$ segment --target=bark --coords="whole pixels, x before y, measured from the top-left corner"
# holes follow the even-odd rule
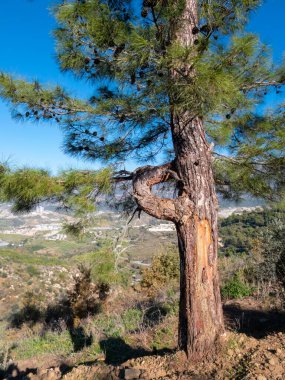
[[[189,123],[188,119],[184,125],[181,119],[173,124],[173,135],[174,147],[177,152],[175,161],[164,165],[155,167],[149,166],[138,169],[133,176],[133,182],[134,196],[140,208],[154,217],[172,221],[176,225],[180,258],[180,296],[179,319],[179,348],[184,350],[189,358],[196,360],[213,350],[215,343],[224,330],[217,266],[217,252],[218,248],[217,213],[218,204],[213,179],[211,153],[205,138],[202,122],[198,117]],[[161,198],[151,193],[153,185],[167,181],[172,178],[181,182],[179,196],[175,199]]]
[[[133,194],[140,208],[150,215],[159,219],[168,220],[174,222],[178,222],[182,220],[188,220],[192,214],[193,205],[187,194],[183,193],[176,199],[165,198],[161,198],[152,194],[152,187],[156,184],[165,182],[172,178],[177,179],[176,173],[173,170],[173,163],[168,163],[161,166],[148,166],[137,169],[133,177]]]
[[[173,134],[174,145],[177,152],[176,163],[176,170],[179,176],[184,179],[189,198],[193,205],[192,216],[186,223],[180,222],[176,223],[181,266],[180,279],[179,337],[179,347],[184,349],[189,357],[198,359],[213,348],[215,342],[224,331],[217,265],[218,235],[217,224],[217,210],[218,206],[213,179],[211,154],[205,138],[202,121],[197,117],[190,124],[187,120],[184,125],[181,120],[177,121],[174,117]]]
[[[188,357],[194,360],[199,359],[214,348],[216,341],[224,331],[217,265],[218,235],[217,226],[217,210],[218,206],[213,177],[211,152],[206,139],[202,118],[195,115],[194,110],[176,111],[175,94],[170,97],[171,125],[172,137],[175,154],[175,160],[171,163],[156,167],[145,167],[137,170],[133,179],[134,196],[139,206],[146,212],[155,217],[172,221],[176,225],[180,258],[180,296],[179,319],[179,347],[185,351]],[[192,33],[192,28],[198,24],[197,15],[197,0],[186,0],[183,14],[173,27],[172,34],[172,39],[187,47],[192,46],[195,38]],[[151,190],[153,185],[171,179],[177,180],[180,188],[177,199],[160,198],[152,194]],[[191,75],[195,75],[190,67],[185,66],[183,71]],[[171,78],[175,83],[178,73],[174,69],[171,73]]]
[[[175,163],[177,175],[184,180],[184,187],[193,205],[193,218],[186,223],[176,223],[181,266],[180,281],[179,337],[179,347],[184,349],[188,356],[194,359],[198,359],[214,348],[215,342],[224,331],[217,265],[218,242],[217,215],[218,204],[215,189],[212,168],[212,159],[210,149],[206,139],[202,118],[195,115],[196,111],[187,110],[176,112],[174,102],[172,106],[172,137],[176,158]],[[180,21],[173,26],[173,39],[185,47],[192,47],[196,37],[192,32],[193,28],[198,25],[197,0],[186,0],[185,8]],[[195,76],[195,72],[185,65],[184,70],[190,76]],[[174,83],[177,74],[174,70],[172,76]]]

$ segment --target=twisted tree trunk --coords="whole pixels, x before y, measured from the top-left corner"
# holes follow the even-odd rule
[[[180,257],[180,296],[179,319],[179,347],[185,351],[188,357],[194,360],[200,358],[206,353],[212,350],[216,341],[224,331],[217,267],[217,203],[212,172],[210,151],[205,139],[201,121],[197,119],[191,123],[191,133],[187,127],[185,133],[179,134],[179,146],[180,152],[177,156],[175,162],[156,167],[149,166],[138,169],[135,173],[133,179],[134,196],[140,208],[149,214],[157,218],[171,221],[175,224],[177,232]],[[150,192],[153,185],[169,180],[171,178],[178,179],[181,187],[177,199],[160,198]]]
[[[146,167],[138,169],[133,178],[134,196],[140,208],[154,217],[171,221],[175,223],[178,239],[180,258],[180,297],[179,320],[179,347],[184,350],[190,359],[198,359],[213,349],[216,341],[224,331],[217,267],[217,250],[218,246],[217,225],[217,210],[218,206],[213,177],[211,153],[205,135],[202,118],[196,116],[189,110],[176,112],[175,95],[170,97],[171,130],[175,156],[175,160],[171,163],[156,167]],[[180,19],[173,26],[172,39],[185,47],[191,47],[194,43],[193,27],[198,25],[197,8],[197,0],[186,0],[184,11]],[[169,180],[171,178],[178,180],[179,192],[177,199],[163,199],[152,194],[151,189],[153,185]],[[185,65],[182,69],[189,76],[195,75],[191,69]],[[178,75],[176,70],[172,70],[170,76],[174,83]]]

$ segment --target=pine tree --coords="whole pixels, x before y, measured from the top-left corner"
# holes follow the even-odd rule
[[[132,181],[134,199],[140,209],[157,218],[172,221],[176,226],[180,258],[179,347],[184,350],[189,358],[198,359],[213,349],[217,340],[224,330],[217,266],[218,235],[217,226],[217,203],[216,189],[226,197],[237,198],[246,192],[272,200],[282,197],[284,189],[284,104],[273,110],[265,110],[263,104],[265,95],[272,91],[280,93],[285,80],[284,64],[277,67],[272,63],[268,47],[261,43],[256,35],[246,32],[245,27],[250,13],[260,5],[260,0],[145,0],[139,5],[127,0],[66,0],[53,9],[59,26],[55,31],[58,61],[63,71],[70,71],[79,79],[89,81],[94,87],[94,95],[88,100],[74,99],[61,87],[47,89],[37,82],[26,82],[2,73],[0,79],[0,95],[12,104],[15,117],[34,120],[53,120],[62,126],[65,138],[65,152],[82,158],[112,165],[115,169],[128,160],[149,163],[156,159],[164,163],[157,166],[143,166],[132,172],[120,171],[111,175],[115,181]],[[31,192],[33,177],[29,183],[29,197],[24,184],[21,191],[16,191],[16,184],[30,176],[30,171],[14,173],[3,167],[0,177],[2,196],[15,201],[19,210],[29,208],[43,197],[58,197],[63,193],[66,200],[78,185],[82,190],[79,205],[100,177],[98,190],[105,189],[106,177],[96,173],[96,180],[92,182],[86,174],[67,173],[64,178],[51,179],[47,173],[33,173],[44,185]],[[174,198],[163,198],[152,193],[152,186],[170,181],[176,185],[178,195]],[[45,190],[48,181],[52,181],[48,195]]]

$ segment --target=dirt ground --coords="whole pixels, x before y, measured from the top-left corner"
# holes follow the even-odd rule
[[[120,379],[171,380],[205,380],[209,379],[226,380],[280,380],[285,379],[285,313],[272,309],[263,309],[262,303],[257,303],[251,299],[245,299],[237,302],[229,302],[224,305],[224,310],[227,332],[223,337],[217,354],[212,355],[197,363],[188,363],[183,352],[146,352],[140,355],[138,350],[133,349],[133,356],[130,350],[130,359],[122,363],[112,362],[112,357],[106,352],[104,357],[98,358],[93,362],[72,365],[72,361],[61,363],[58,357],[54,362],[46,360],[49,365],[43,365],[39,369],[35,361],[12,363],[5,373],[0,374],[0,379],[59,380],[116,380]]]

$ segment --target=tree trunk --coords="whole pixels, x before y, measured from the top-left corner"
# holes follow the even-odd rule
[[[217,340],[224,330],[217,266],[217,251],[218,247],[217,224],[217,202],[212,171],[211,153],[205,136],[201,119],[197,118],[183,122],[174,118],[173,131],[173,138],[176,155],[175,161],[158,167],[147,166],[140,168],[135,172],[133,179],[134,196],[140,208],[154,217],[171,221],[175,223],[177,232],[180,257],[180,296],[179,319],[179,348],[184,350],[189,358],[195,360],[200,358],[213,349]],[[177,199],[160,198],[152,194],[151,190],[153,185],[170,180],[170,178],[176,179],[180,189]]]
[[[213,349],[217,340],[224,330],[217,266],[217,251],[218,247],[217,224],[217,210],[218,206],[213,177],[211,152],[205,136],[202,118],[195,116],[195,112],[190,110],[176,111],[175,91],[170,97],[171,129],[175,156],[175,160],[171,163],[156,167],[145,167],[137,170],[133,178],[134,196],[140,208],[149,214],[160,219],[170,220],[175,223],[178,239],[180,258],[180,296],[179,319],[179,348],[183,349],[191,360],[197,360]],[[197,0],[186,0],[183,14],[173,25],[172,40],[186,47],[191,47],[194,43],[193,27],[198,24],[197,9]],[[162,199],[152,194],[151,189],[154,184],[165,182],[171,178],[175,179],[179,187],[179,193],[177,199]],[[189,76],[195,75],[191,68],[185,65],[181,68]],[[173,69],[170,74],[174,84],[177,78],[177,71]]]
[[[174,100],[170,99],[172,111],[172,135],[175,154],[175,170],[179,178],[183,179],[181,192],[185,192],[193,204],[192,215],[187,221],[175,223],[177,232],[181,265],[180,280],[179,338],[179,346],[186,352],[188,357],[199,358],[213,347],[216,340],[224,330],[217,266],[218,235],[217,226],[217,212],[218,206],[212,170],[212,159],[210,149],[206,139],[202,118],[195,115],[195,110],[176,111],[175,93]],[[172,39],[187,48],[192,48],[198,35],[192,33],[193,28],[198,26],[198,0],[186,0],[184,10],[178,22],[174,23]],[[183,68],[188,77],[195,76],[195,71],[185,64]],[[172,76],[174,84],[178,73],[173,69]],[[192,54],[196,55],[194,48]]]
[[[175,168],[179,177],[183,179],[183,186],[181,192],[186,192],[192,204],[192,213],[189,218],[175,223],[177,232],[180,257],[180,297],[179,320],[179,347],[185,351],[191,359],[198,359],[211,349],[217,339],[224,331],[217,265],[218,235],[217,226],[217,210],[218,206],[212,171],[211,153],[205,138],[202,121],[196,118],[190,122],[181,123],[181,119],[173,125],[173,137],[176,153]]]

